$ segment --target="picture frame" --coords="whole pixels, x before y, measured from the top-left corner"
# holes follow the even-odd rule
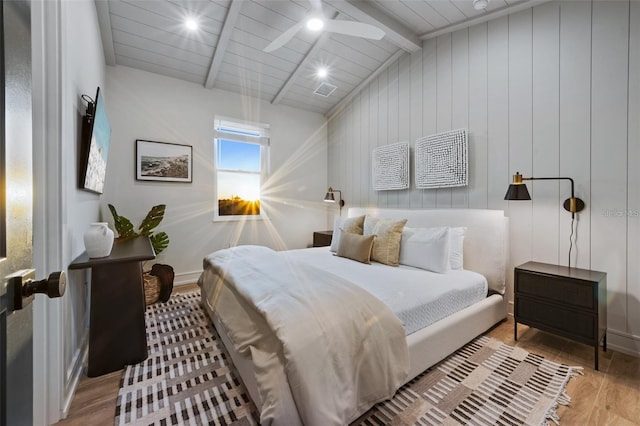
[[[135,169],[135,174],[136,180],[145,181],[181,182],[192,183],[193,153],[192,145],[188,145],[136,139]]]
[[[79,179],[78,184],[78,188],[94,193],[99,194],[103,193],[106,177],[111,135],[111,126],[106,112],[106,108],[100,88],[98,86],[95,98],[93,99],[83,94],[83,99],[87,101],[87,108],[82,123],[82,131],[80,145],[78,175]]]

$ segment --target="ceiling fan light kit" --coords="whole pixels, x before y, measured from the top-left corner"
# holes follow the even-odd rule
[[[323,16],[321,0],[309,0],[312,7],[310,12],[306,16],[310,18],[297,23],[277,37],[262,50],[269,53],[283,46],[291,40],[305,25],[309,29],[315,31],[323,30],[329,32],[358,37],[376,40],[382,39],[386,33],[383,30],[373,25],[355,21],[327,19]]]
[[[306,25],[309,30],[313,31],[317,31],[321,30],[324,26],[324,23],[322,19],[317,17],[313,17],[308,20]]]

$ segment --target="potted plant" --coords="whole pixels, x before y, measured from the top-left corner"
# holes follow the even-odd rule
[[[164,232],[154,233],[154,229],[158,226],[163,219],[165,211],[166,205],[162,204],[153,206],[141,223],[136,232],[132,222],[124,216],[119,215],[113,205],[108,204],[108,207],[111,212],[114,219],[114,226],[118,234],[118,238],[132,238],[140,236],[148,236],[157,256],[168,247],[170,241],[168,235]],[[165,302],[169,299],[173,286],[174,273],[172,267],[168,265],[154,264],[151,270],[144,272],[144,279],[145,301],[147,305],[154,303],[158,300]]]
[[[125,217],[118,214],[114,206],[108,203],[108,207],[112,214],[114,219],[114,225],[118,234],[118,238],[132,238],[140,236],[148,236],[156,254],[157,255],[166,249],[170,241],[168,236],[165,232],[161,232],[154,234],[153,231],[163,219],[165,211],[166,205],[162,204],[153,206],[141,223],[136,233],[134,227],[131,221]]]

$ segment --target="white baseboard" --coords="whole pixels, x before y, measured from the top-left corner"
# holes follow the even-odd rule
[[[195,271],[191,272],[187,272],[175,274],[174,279],[174,285],[176,286],[188,284],[192,284],[196,283],[202,271]]]
[[[640,336],[636,336],[628,333],[615,330],[607,329],[607,347],[620,352],[636,357],[640,357]]]
[[[88,356],[88,332],[84,339],[83,344],[78,351],[78,355],[75,357],[68,376],[68,384],[66,387],[66,393],[64,397],[61,415],[61,419],[66,419],[69,413],[71,403],[75,395],[78,384],[83,374],[84,366]]]

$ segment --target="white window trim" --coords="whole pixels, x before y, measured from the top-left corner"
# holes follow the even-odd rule
[[[269,125],[260,123],[242,122],[238,120],[216,116],[215,122],[213,162],[214,176],[214,222],[241,221],[252,221],[265,220],[263,199],[260,200],[260,215],[219,215],[218,184],[218,171],[226,172],[248,174],[260,174],[260,178],[261,186],[260,191],[262,195],[262,186],[266,180],[269,174],[269,148],[270,144],[269,133]],[[233,169],[219,169],[217,164],[218,142],[219,139],[255,144],[260,145],[260,152],[261,168],[260,172],[240,171]],[[226,127],[231,128],[239,127],[250,132],[254,130],[259,136],[253,136],[221,131],[217,129]]]

